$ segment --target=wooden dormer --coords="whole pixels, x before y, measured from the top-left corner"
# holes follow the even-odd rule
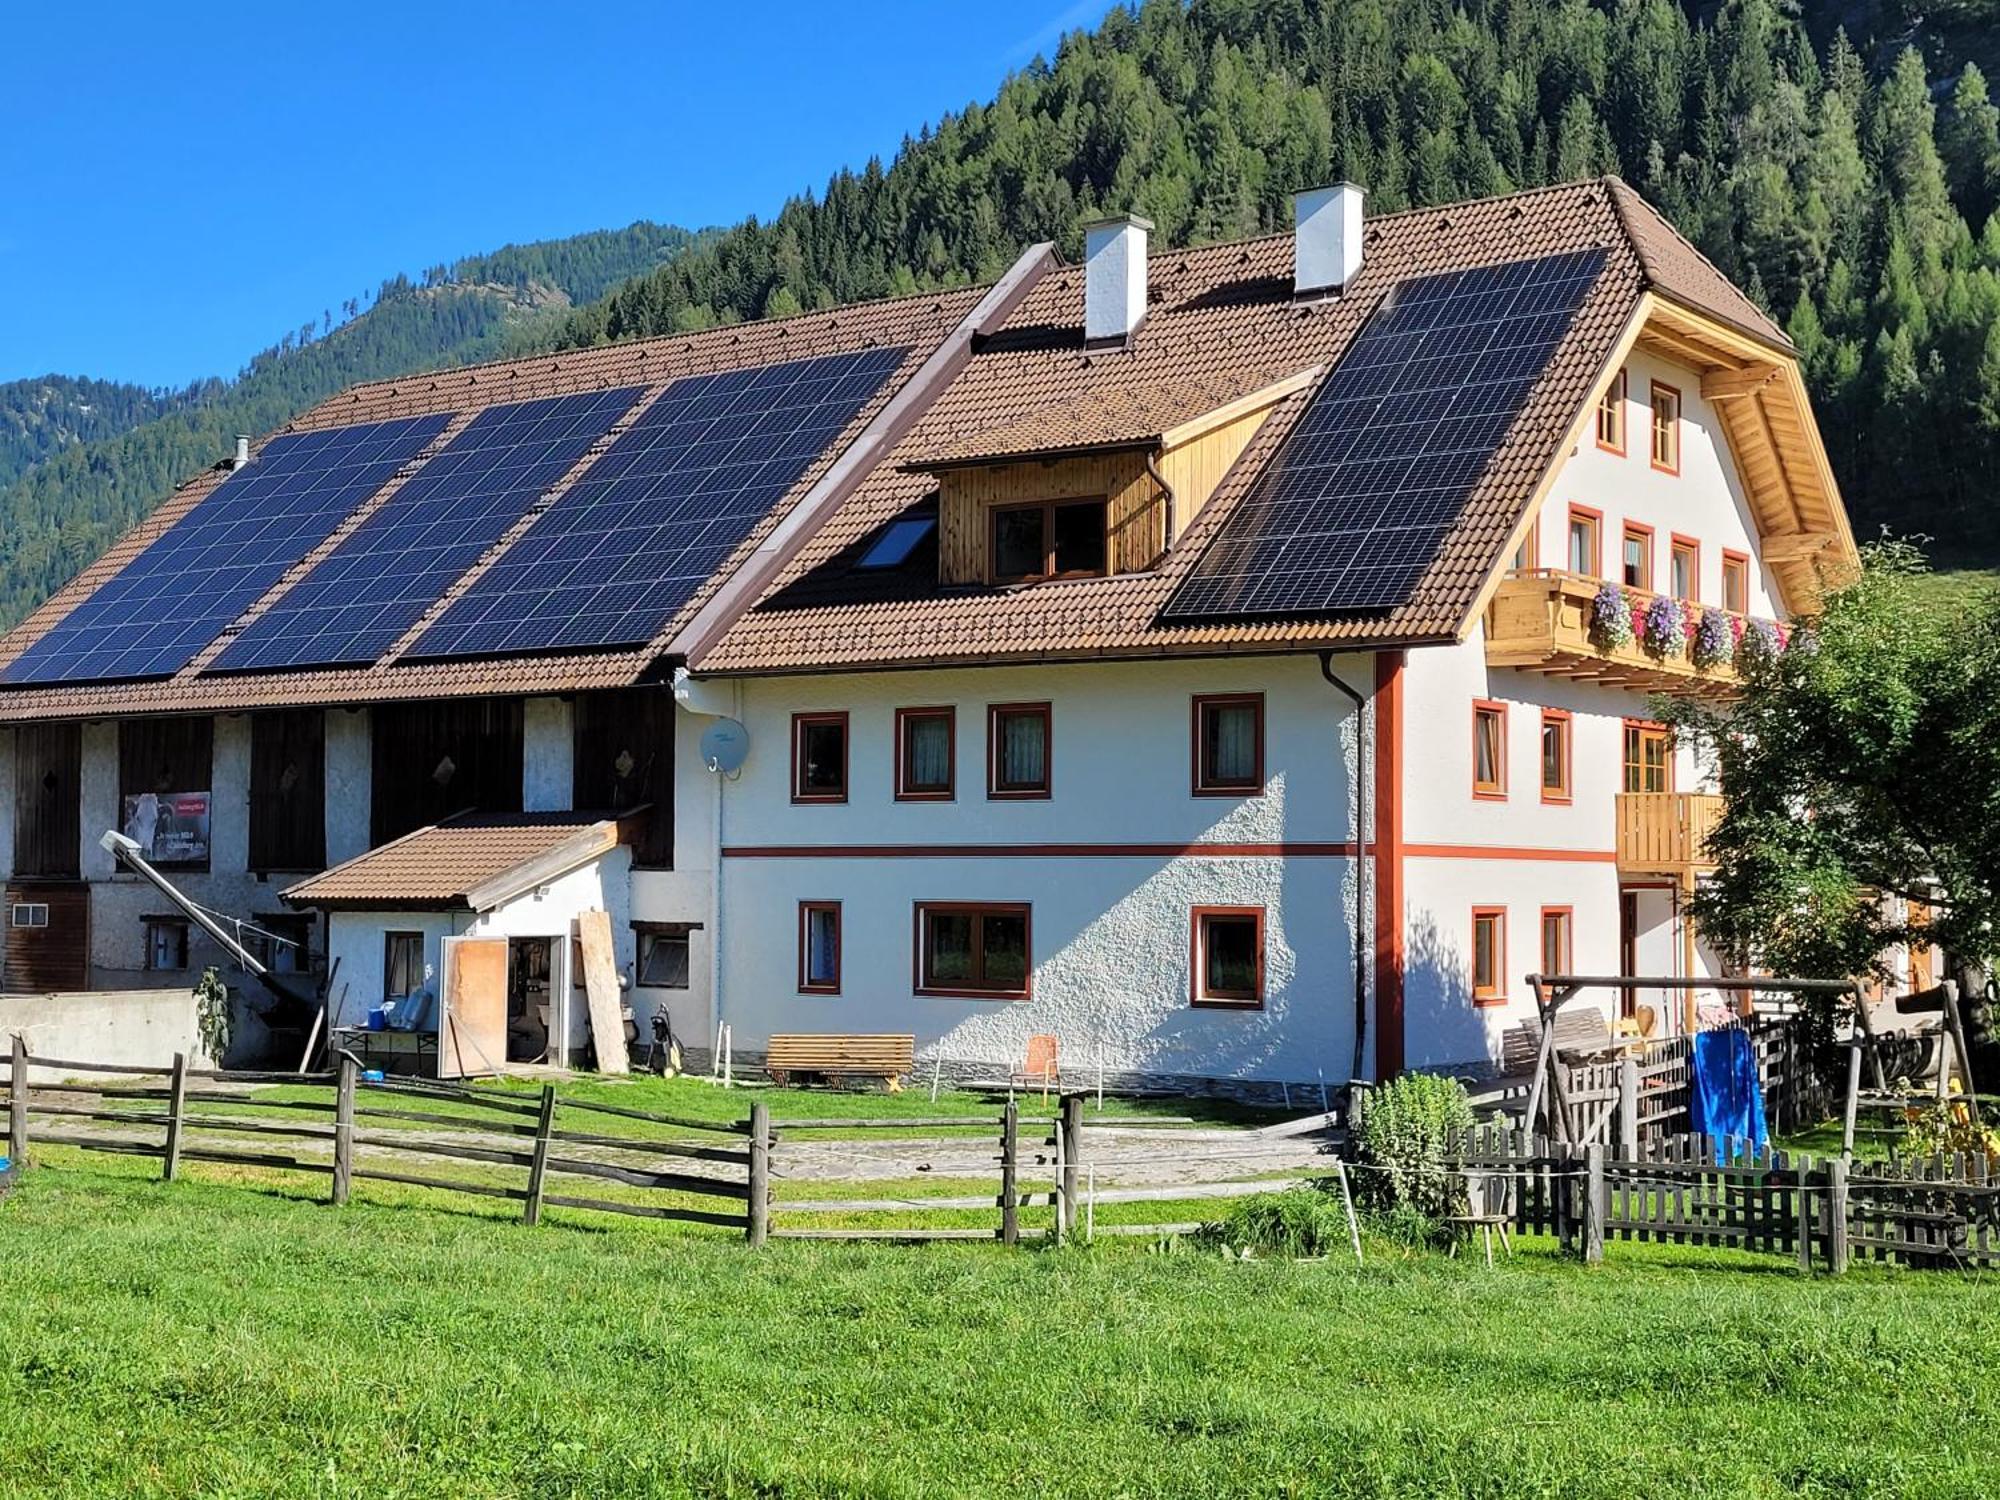
[[[1147,571],[1180,538],[1278,403],[1312,384],[1323,371],[1316,367],[1168,426],[1155,421],[1135,432],[1125,403],[1105,403],[1101,410],[1040,413],[982,434],[938,457],[908,465],[939,479],[939,580],[947,584],[1005,586],[1044,579],[1101,576]],[[1039,568],[1026,572],[1038,542],[1043,556]]]

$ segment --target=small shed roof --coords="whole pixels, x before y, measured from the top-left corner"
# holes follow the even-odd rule
[[[289,905],[324,909],[488,911],[514,897],[598,859],[629,838],[642,811],[615,816],[593,813],[468,814],[417,830],[289,887],[281,895]]]

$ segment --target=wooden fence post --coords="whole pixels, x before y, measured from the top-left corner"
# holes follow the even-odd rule
[[[556,1102],[556,1093],[553,1084],[544,1084],[531,1159],[527,1196],[524,1206],[523,1222],[532,1227],[539,1223],[544,1191],[544,1183]]]
[[[332,1179],[331,1202],[337,1206],[346,1204],[350,1196],[353,1149],[355,1090],[359,1068],[352,1055],[343,1053],[339,1060],[334,1129],[334,1155]]]
[[[162,1180],[171,1181],[177,1174],[180,1152],[187,1081],[185,1054],[177,1052],[174,1056],[171,1076],[167,1126],[163,1155]]]
[[[1862,1057],[1862,1041],[1858,1032],[1850,1044],[1843,1123],[1842,1144],[1842,1158],[1851,1160],[1853,1152]]]
[[[29,1152],[28,1133],[29,1072],[27,1047],[24,1037],[17,1033],[12,1038],[9,1093],[9,1155],[16,1168],[27,1166]]]
[[[1601,1262],[1604,1254],[1605,1220],[1608,1206],[1605,1176],[1605,1147],[1600,1143],[1592,1143],[1585,1148],[1585,1190],[1583,1204],[1583,1256],[1586,1263],[1593,1264]]]
[[[1798,1261],[1801,1272],[1810,1273],[1812,1266],[1812,1248],[1814,1216],[1811,1204],[1811,1180],[1810,1160],[1802,1157],[1794,1171],[1794,1182]]]
[[[1849,1263],[1848,1219],[1849,1199],[1847,1176],[1849,1167],[1845,1160],[1836,1159],[1827,1163],[1827,1256],[1831,1273],[1839,1276],[1847,1271]]]
[[[770,1131],[768,1103],[757,1101],[751,1105],[750,1128],[749,1194],[746,1234],[748,1244],[753,1248],[763,1247],[768,1237],[770,1209],[769,1169]]]
[[[1073,1233],[1078,1222],[1078,1170],[1081,1151],[1082,1109],[1083,1100],[1081,1094],[1067,1094],[1061,1098],[1059,1129],[1062,1159],[1060,1194],[1063,1206],[1062,1222],[1064,1234]]]
[[[1619,1080],[1618,1121],[1618,1140],[1621,1153],[1627,1161],[1636,1159],[1638,1135],[1637,1104],[1638,1086],[1638,1066],[1636,1058],[1628,1054],[1621,1060]]]
[[[1001,1239],[1004,1246],[1015,1247],[1019,1237],[1018,1207],[1018,1103],[1011,1094],[1004,1104],[1001,1145]]]

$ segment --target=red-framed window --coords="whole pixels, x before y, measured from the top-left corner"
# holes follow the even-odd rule
[[[799,942],[798,989],[800,993],[835,994],[840,992],[842,946],[840,901],[810,900],[799,902]]]
[[[955,710],[949,706],[900,708],[896,712],[896,799],[904,801],[949,801],[955,797]]]
[[[847,801],[849,758],[849,714],[844,711],[793,714],[792,722],[792,802],[797,803],[839,803]]]
[[[1573,973],[1573,909],[1568,906],[1544,906],[1540,914],[1540,973],[1547,976]]]
[[[1674,598],[1689,602],[1698,602],[1700,598],[1700,544],[1697,539],[1672,533],[1670,543],[1669,591]]]
[[[1588,507],[1573,504],[1569,507],[1565,561],[1567,571],[1589,577],[1597,577],[1602,575],[1602,512]]]
[[[1745,553],[1725,549],[1722,554],[1722,608],[1737,614],[1748,614],[1749,608],[1750,559]]]
[[[1031,906],[1018,903],[917,902],[915,908],[914,988],[922,995],[1010,999],[1027,997],[1032,989]]]
[[[1620,579],[1625,585],[1650,591],[1653,587],[1653,564],[1654,532],[1652,528],[1641,523],[1628,521],[1623,525],[1620,559]]]
[[[1541,715],[1539,751],[1540,799],[1545,803],[1565,804],[1572,801],[1572,719],[1568,711],[1544,708]]]
[[[1596,417],[1596,445],[1600,449],[1622,456],[1626,453],[1626,409],[1629,381],[1627,372],[1621,368],[1613,378],[1599,402]]]
[[[988,711],[988,796],[995,799],[1047,799],[1052,793],[1052,710],[1049,702],[990,705]]]
[[[1193,795],[1237,797],[1262,794],[1264,784],[1265,734],[1265,701],[1263,693],[1196,695],[1192,701]]]
[[[1628,719],[1623,722],[1622,789],[1628,793],[1668,793],[1674,790],[1674,759],[1672,734],[1668,727],[1656,722]]]
[[[1677,388],[1655,380],[1651,387],[1651,467],[1676,476],[1680,471],[1681,449],[1681,393]]]
[[[1191,924],[1191,1005],[1258,1009],[1263,1007],[1265,974],[1264,952],[1265,908],[1246,906],[1206,906],[1193,908]]]
[[[1480,700],[1473,703],[1472,738],[1473,795],[1477,798],[1492,800],[1503,799],[1507,796],[1507,706],[1503,703]]]
[[[1514,554],[1511,563],[1513,570],[1524,572],[1532,571],[1539,566],[1539,516],[1529,526]]]
[[[1506,944],[1506,908],[1499,906],[1479,906],[1472,908],[1470,962],[1472,999],[1475,1005],[1497,1005],[1505,1002]]]

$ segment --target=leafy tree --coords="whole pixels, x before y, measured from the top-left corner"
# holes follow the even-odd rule
[[[1723,707],[1673,704],[1670,715],[1718,771],[1726,807],[1708,846],[1717,874],[1692,900],[1694,916],[1711,943],[1781,973],[1827,978],[1874,972],[1885,949],[1915,936],[1903,904],[1879,900],[1885,894],[1929,904],[1926,934],[1958,957],[1991,968],[2000,957],[2000,589],[1971,596],[1959,608],[1941,608],[1920,555],[1905,544],[1869,547],[1860,577],[1829,594],[1819,615],[1782,650],[1751,662],[1741,700]]]

